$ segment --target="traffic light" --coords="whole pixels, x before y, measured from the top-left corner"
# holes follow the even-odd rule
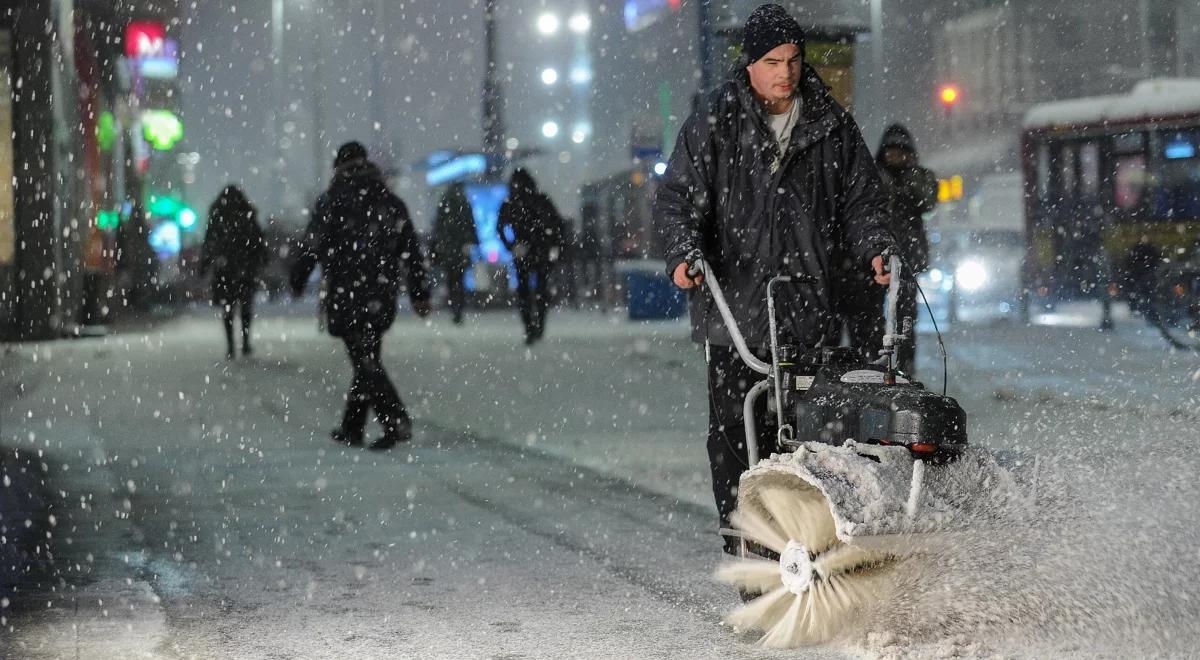
[[[960,88],[956,85],[952,84],[943,84],[938,91],[938,99],[942,106],[946,117],[949,118],[953,109],[957,106],[961,99],[962,95]]]

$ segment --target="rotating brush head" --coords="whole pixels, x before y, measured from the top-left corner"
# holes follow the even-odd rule
[[[789,648],[828,641],[853,620],[855,613],[875,601],[886,587],[887,580],[882,568],[889,558],[879,553],[843,543],[837,536],[833,517],[823,495],[815,488],[798,480],[785,480],[744,493],[731,521],[748,539],[770,550],[778,559],[751,556],[728,561],[717,569],[716,579],[761,595],[727,616],[724,622],[740,631],[758,631],[763,634],[758,643],[772,648]]]

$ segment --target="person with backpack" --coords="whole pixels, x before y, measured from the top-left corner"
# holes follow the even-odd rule
[[[201,251],[200,270],[202,277],[212,271],[212,303],[222,309],[228,359],[235,358],[234,313],[240,314],[243,357],[252,355],[251,326],[253,315],[253,299],[261,270],[266,266],[268,255],[263,233],[257,221],[257,211],[240,188],[232,184],[225,187],[210,207],[207,227]]]
[[[339,147],[334,163],[334,174],[328,190],[319,197],[290,276],[293,295],[302,296],[312,270],[320,264],[327,292],[322,302],[330,334],[343,340],[354,371],[341,425],[330,433],[334,441],[351,446],[362,446],[367,414],[372,408],[383,429],[383,436],[369,445],[372,450],[385,450],[412,438],[411,418],[381,362],[382,338],[395,319],[402,279],[407,279],[408,292],[416,312],[421,318],[430,314],[429,292],[423,253],[405,204],[389,190],[378,167],[369,160],[365,146],[353,141]]]
[[[517,294],[519,309],[525,332],[525,344],[531,345],[543,336],[549,295],[548,276],[551,264],[557,259],[561,243],[562,220],[550,198],[539,190],[532,176],[523,168],[517,168],[510,177],[508,197],[500,207],[497,228],[501,240],[513,256],[517,279]]]

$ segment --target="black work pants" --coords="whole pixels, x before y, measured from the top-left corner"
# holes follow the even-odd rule
[[[235,325],[234,320],[235,314],[240,315],[240,321],[243,353],[248,353],[250,349],[251,325],[253,317],[253,302],[254,296],[252,284],[243,284],[238,286],[230,286],[228,291],[223,294],[218,301],[222,311],[222,318],[227,347],[227,353],[232,357],[235,352]]]
[[[708,367],[709,410],[708,447],[714,497],[719,514],[720,527],[730,527],[730,516],[736,506],[738,485],[741,474],[749,468],[743,412],[745,394],[757,383],[766,377],[747,367],[734,347],[711,346]],[[779,451],[773,421],[768,418],[766,403],[771,389],[761,395],[755,409],[759,457],[764,458]],[[725,551],[736,555],[738,545],[735,539],[726,538]]]
[[[367,332],[342,337],[353,367],[353,376],[343,416],[342,431],[351,438],[362,437],[368,413],[372,408],[383,429],[386,436],[396,433],[398,429],[409,422],[406,410],[381,361],[382,334],[377,332]]]
[[[465,268],[453,266],[445,268],[446,277],[447,279],[448,305],[452,312],[455,323],[461,320],[465,303],[465,286],[464,282]]]
[[[520,314],[525,330],[527,340],[540,339],[545,327],[545,318],[548,301],[547,280],[547,265],[541,260],[517,260],[516,264],[517,286],[516,290]]]

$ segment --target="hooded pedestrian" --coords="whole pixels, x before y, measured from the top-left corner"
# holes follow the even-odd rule
[[[251,333],[254,294],[258,286],[259,275],[266,264],[268,255],[263,233],[257,221],[257,210],[237,185],[227,185],[210,207],[207,227],[201,251],[200,270],[202,275],[212,272],[212,303],[221,309],[225,333],[228,359],[235,358],[234,315],[238,314],[240,318],[243,357],[252,354]]]
[[[906,275],[901,278],[899,299],[895,314],[901,319],[910,319],[913,327],[911,340],[901,345],[896,355],[896,365],[911,378],[917,372],[917,295],[916,276],[929,269],[929,238],[925,234],[925,215],[937,208],[937,178],[930,170],[920,166],[920,161],[917,155],[917,143],[904,125],[894,124],[887,127],[875,156],[888,196],[888,222],[896,241],[896,248]],[[877,348],[883,345],[883,295],[876,293],[874,304],[874,320],[859,316],[862,326],[872,334],[859,341],[869,341],[871,346]],[[863,336],[861,328],[856,334]]]
[[[454,324],[462,324],[465,298],[464,276],[471,263],[472,250],[479,244],[472,208],[463,183],[453,183],[440,199],[434,224],[432,242],[433,260],[442,270],[446,277],[448,293],[448,305],[452,311]]]
[[[513,256],[517,277],[517,298],[528,346],[542,338],[545,328],[545,318],[549,295],[548,273],[560,247],[562,220],[549,197],[539,190],[532,176],[524,168],[517,168],[510,178],[508,197],[500,208],[497,229],[502,241]]]
[[[759,379],[740,359],[710,297],[695,289],[704,278],[688,273],[693,261],[703,256],[721,283],[732,311],[752,351],[764,357],[769,349],[766,297],[768,280],[780,273],[803,273],[815,279],[813,283],[787,283],[776,288],[778,321],[787,341],[804,348],[837,344],[840,332],[834,311],[834,267],[844,259],[879,286],[891,280],[884,270],[884,255],[895,247],[886,225],[885,198],[877,169],[852,116],[835,101],[815,70],[804,62],[804,32],[781,6],[769,4],[756,8],[744,26],[743,61],[728,81],[709,94],[683,125],[656,198],[654,218],[663,241],[668,273],[678,287],[689,290],[693,340],[708,346],[709,423],[708,444],[714,494],[722,527],[729,527],[739,477],[748,466],[742,407],[745,393]],[[760,440],[762,456],[777,450],[763,436]],[[764,406],[759,406],[759,428],[768,428]],[[736,553],[736,539],[728,538],[724,550]]]
[[[330,434],[336,442],[353,446],[361,446],[368,414],[373,409],[384,434],[370,445],[370,449],[385,450],[411,438],[411,419],[381,360],[382,338],[395,320],[403,280],[407,279],[408,292],[417,315],[426,316],[430,310],[423,254],[405,204],[389,190],[378,167],[368,159],[366,148],[354,141],[340,146],[334,162],[334,174],[328,190],[319,197],[290,277],[294,296],[302,295],[311,272],[320,264],[327,293],[322,302],[330,334],[343,340],[352,363],[353,375],[341,425]]]

